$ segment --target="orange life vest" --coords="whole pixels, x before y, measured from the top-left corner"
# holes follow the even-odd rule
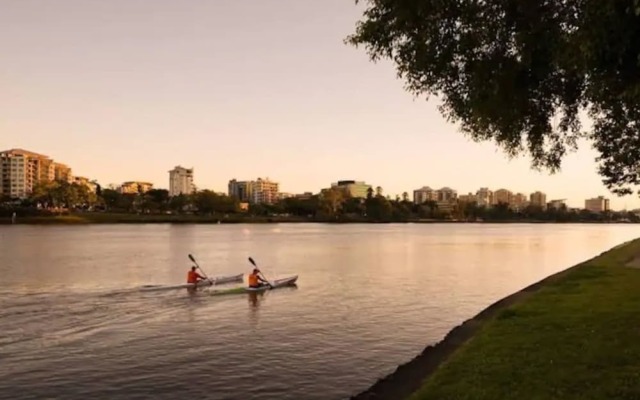
[[[196,271],[189,270],[188,272],[187,283],[197,283],[198,275]]]
[[[248,283],[250,287],[255,287],[259,286],[259,282],[257,274],[253,274],[253,273],[248,276]]]

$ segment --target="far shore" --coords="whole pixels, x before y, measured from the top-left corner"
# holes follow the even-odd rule
[[[0,217],[0,225],[15,224],[47,225],[100,224],[262,224],[285,223],[333,223],[337,224],[354,223],[366,224],[373,223],[414,223],[418,224],[449,223],[488,223],[492,224],[519,223],[543,224],[554,223],[592,224],[627,223],[633,222],[599,221],[566,221],[519,219],[472,221],[462,220],[436,219],[418,219],[377,221],[363,218],[341,218],[337,219],[308,217],[282,216],[263,216],[231,215],[227,216],[193,215],[147,214],[106,213],[102,212],[80,212],[57,215],[39,215],[23,216],[17,215],[15,219],[10,216]]]
[[[350,400],[367,400],[496,399],[552,398],[560,392],[568,399],[579,399],[591,392],[590,398],[626,398],[640,389],[640,382],[631,377],[640,367],[640,344],[637,339],[638,313],[640,301],[640,238],[617,246],[589,260],[550,276],[494,303],[472,318],[451,330],[442,341],[424,348],[423,352],[359,394],[352,396]],[[594,365],[611,374],[618,374],[618,380],[600,374]],[[630,382],[626,386],[619,382]]]

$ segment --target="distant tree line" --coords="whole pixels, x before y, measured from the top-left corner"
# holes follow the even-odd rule
[[[140,190],[136,193],[124,193],[111,189],[103,189],[98,185],[94,192],[85,185],[57,181],[37,185],[29,198],[18,201],[0,197],[0,214],[6,215],[18,210],[25,214],[75,211],[146,214],[191,214],[214,217],[239,219],[257,217],[265,218],[276,217],[280,219],[287,217],[312,221],[360,222],[401,222],[433,220],[438,221],[529,221],[552,222],[640,222],[640,217],[631,212],[614,212],[594,213],[587,210],[574,210],[564,207],[547,209],[531,205],[517,211],[502,202],[489,208],[475,203],[455,203],[445,208],[439,207],[437,202],[429,200],[419,205],[411,202],[407,193],[392,198],[383,195],[382,188],[370,189],[365,198],[352,197],[340,188],[327,189],[318,194],[301,197],[285,198],[273,204],[251,204],[244,208],[238,199],[208,190],[202,190],[188,195],[170,196],[166,189],[154,189],[144,192]]]

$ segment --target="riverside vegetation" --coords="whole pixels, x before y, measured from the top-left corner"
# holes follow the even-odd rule
[[[429,222],[433,221],[548,222],[640,222],[640,217],[630,212],[616,212],[594,213],[587,210],[569,209],[565,207],[548,209],[531,205],[517,211],[502,203],[489,208],[473,203],[453,203],[449,208],[439,208],[437,202],[429,201],[422,204],[415,204],[410,201],[406,192],[394,199],[382,195],[382,189],[370,190],[366,198],[355,198],[336,188],[303,198],[293,197],[280,200],[274,204],[250,204],[244,211],[237,199],[208,190],[201,190],[189,195],[170,196],[166,189],[153,189],[146,192],[123,194],[115,190],[98,188],[94,194],[85,186],[60,181],[37,186],[29,198],[22,200],[0,199],[0,216],[6,224],[16,212],[16,222],[49,223],[96,223],[173,222],[177,223],[246,222]]]

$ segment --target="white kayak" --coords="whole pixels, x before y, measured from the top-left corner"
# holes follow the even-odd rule
[[[270,282],[270,285],[264,285],[258,288],[240,287],[222,290],[217,290],[210,293],[213,295],[238,294],[244,293],[261,292],[274,289],[291,286],[295,286],[296,282],[299,276],[297,275],[291,277],[279,279]]]
[[[198,287],[205,287],[209,286],[227,284],[227,283],[242,282],[244,275],[243,273],[235,275],[229,276],[224,276],[218,277],[202,280],[195,284],[188,283],[184,284],[169,286],[146,286],[141,289],[144,291],[150,291],[169,290],[189,288]]]
[[[198,281],[196,284],[192,284],[188,283],[181,286],[183,288],[202,287],[217,285],[236,282],[242,282],[244,274],[240,274],[231,276],[221,277],[217,277]]]

